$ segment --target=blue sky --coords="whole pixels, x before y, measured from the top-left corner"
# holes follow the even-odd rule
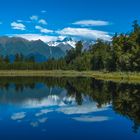
[[[96,39],[99,38],[109,40],[112,35],[116,32],[120,33],[121,32],[125,33],[131,30],[131,24],[135,19],[140,20],[140,16],[139,15],[140,11],[139,7],[140,3],[140,0],[0,0],[0,35],[19,36],[24,37],[31,40],[34,39],[41,39],[45,41],[55,40],[58,36],[62,37],[69,36],[76,38]]]

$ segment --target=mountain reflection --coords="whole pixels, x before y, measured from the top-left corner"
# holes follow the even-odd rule
[[[16,106],[20,106],[23,108],[42,108],[36,112],[35,116],[41,116],[50,112],[54,111],[63,113],[69,115],[80,114],[80,116],[71,118],[74,120],[89,122],[100,121],[104,121],[110,118],[106,116],[93,117],[89,116],[90,112],[104,111],[111,107],[112,107],[115,112],[128,118],[134,123],[132,127],[134,132],[138,132],[137,131],[140,125],[140,86],[137,84],[127,84],[108,82],[101,81],[89,78],[80,78],[82,77],[74,78],[55,78],[49,77],[45,78],[37,77],[30,78],[20,77],[15,77],[13,78],[8,77],[0,79],[0,104],[2,105],[7,104],[11,104]],[[12,113],[11,120],[20,120],[25,118],[26,114],[25,112],[21,112],[13,114]],[[38,122],[31,122],[30,125],[34,127],[38,126]],[[42,123],[47,121],[47,118],[43,118],[38,121]],[[50,108],[55,105],[55,108]],[[45,107],[51,107],[48,109]],[[84,113],[87,116],[83,116]]]

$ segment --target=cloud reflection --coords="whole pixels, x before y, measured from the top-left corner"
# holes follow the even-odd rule
[[[39,123],[37,122],[32,122],[29,124],[33,127],[38,127],[39,125]]]
[[[58,106],[65,106],[67,104],[74,104],[75,102],[75,98],[73,97],[67,97],[63,96],[65,97],[60,97],[56,95],[49,95],[48,97],[41,100],[42,101],[34,100],[28,100],[23,103],[23,107],[26,108],[38,108],[43,107]]]
[[[72,114],[88,114],[89,113],[103,111],[108,110],[108,106],[103,106],[105,107],[99,108],[97,107],[96,103],[87,103],[89,104],[84,104],[80,106],[68,106],[59,108],[57,111],[62,112],[65,114],[71,115]]]
[[[25,112],[21,112],[19,113],[14,113],[11,117],[12,120],[19,120],[23,119],[26,115],[25,116]]]
[[[81,117],[77,117],[71,118],[74,120],[84,122],[101,122],[109,120],[110,118],[106,116],[79,116]]]
[[[41,123],[45,123],[48,119],[47,118],[44,118],[37,120]]]
[[[34,115],[37,117],[48,113],[53,111],[54,110],[44,109],[43,110],[39,110],[41,111],[39,112]]]

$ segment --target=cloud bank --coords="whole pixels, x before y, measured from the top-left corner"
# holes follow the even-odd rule
[[[109,41],[111,40],[111,37],[108,32],[101,31],[97,30],[94,30],[86,28],[75,28],[67,27],[69,28],[65,28],[59,31],[56,32],[61,35],[65,35],[74,36],[81,37],[89,39],[95,39],[93,40],[100,39],[101,39]]]
[[[80,20],[82,21],[77,21],[72,24],[76,25],[87,26],[105,26],[111,24],[107,21],[97,20]]]
[[[54,36],[45,35],[39,34],[13,34],[8,36],[13,37],[19,37],[24,38],[30,41],[35,40],[41,40],[45,42],[53,41],[57,40],[58,37]]]

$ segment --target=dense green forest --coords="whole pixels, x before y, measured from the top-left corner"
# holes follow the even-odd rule
[[[10,60],[8,56],[2,57],[1,55],[0,60],[0,69],[3,70],[7,69],[8,70],[12,69],[19,70],[26,70],[24,69],[33,70],[55,70],[59,69],[64,70],[71,70],[86,71],[90,70],[109,71],[140,71],[140,26],[137,21],[133,21],[133,30],[126,34],[115,34],[111,42],[106,42],[102,40],[97,40],[95,44],[91,45],[89,49],[87,50],[83,50],[83,46],[81,41],[80,41],[76,43],[76,47],[68,51],[67,52],[66,56],[63,58],[57,59],[57,60],[52,58],[45,62],[40,63],[36,63],[34,57],[26,58],[21,54],[16,54],[15,59],[13,63],[10,63]]]

